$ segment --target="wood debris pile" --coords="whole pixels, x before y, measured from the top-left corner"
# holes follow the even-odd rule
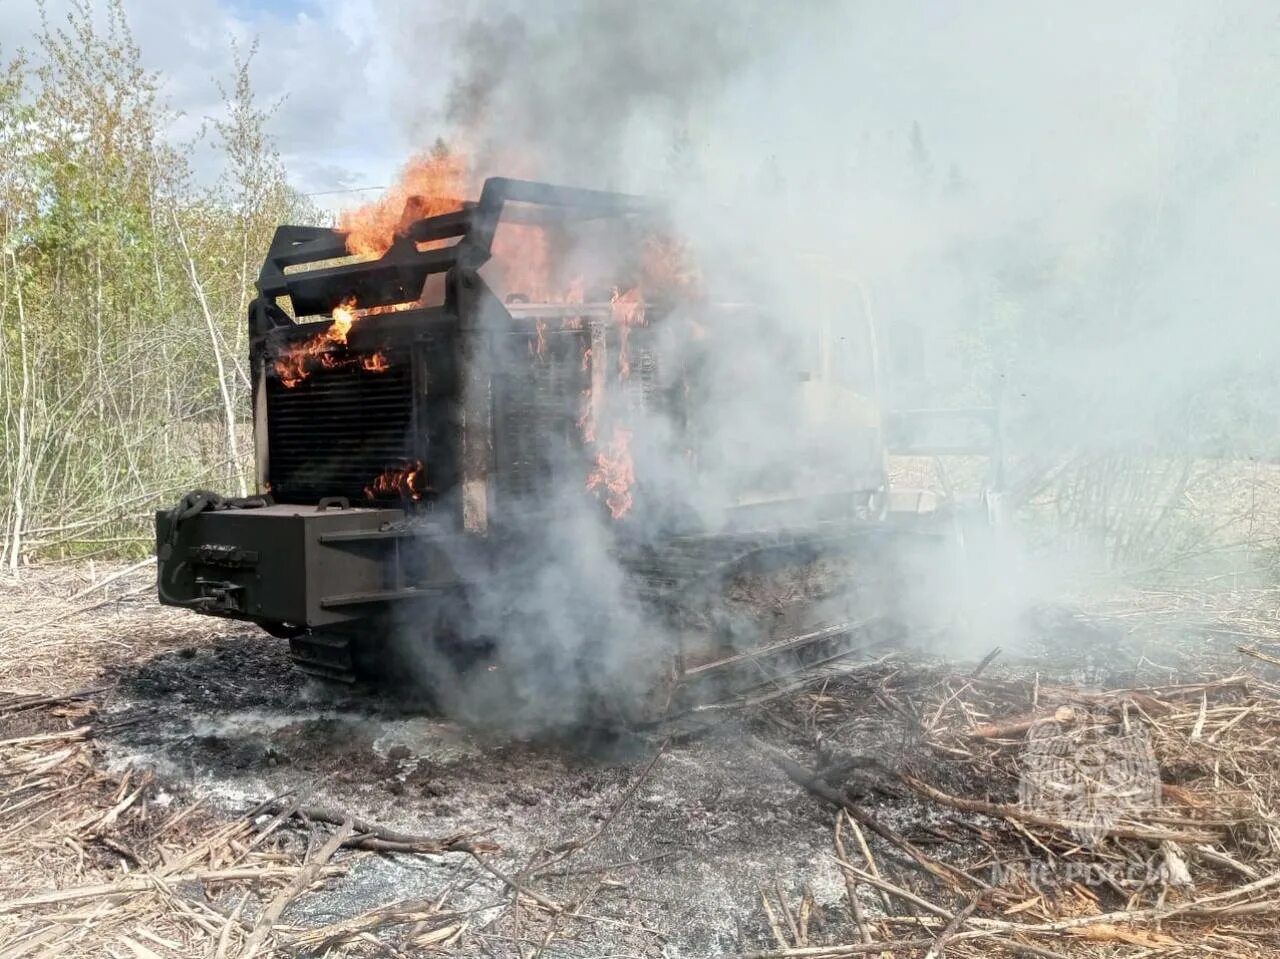
[[[0,957],[106,955],[147,959],[170,956],[261,957],[272,955],[372,955],[469,954],[524,942],[543,950],[572,936],[575,923],[625,923],[591,915],[587,903],[617,882],[600,874],[612,866],[574,866],[572,861],[598,842],[649,776],[665,748],[660,748],[602,823],[545,850],[517,872],[508,873],[494,864],[498,846],[477,837],[430,838],[396,831],[344,811],[311,805],[294,795],[265,800],[235,818],[167,788],[149,773],[106,774],[94,735],[103,731],[87,693],[67,697],[27,695],[0,701],[0,722],[19,713],[62,728],[0,739],[0,897]],[[429,898],[395,898],[329,923],[307,909],[307,898],[348,878],[363,857],[386,855],[449,857],[455,879]],[[585,893],[564,901],[538,890],[542,881],[567,875],[586,879]],[[660,938],[658,932],[636,925],[633,930],[647,940]],[[471,899],[465,908],[453,902],[464,893]]]
[[[764,890],[761,903],[778,948],[751,955],[819,959],[861,955],[926,956],[1143,956],[1206,953],[1235,956],[1275,956],[1280,943],[1280,686],[1262,677],[1276,660],[1253,648],[1241,650],[1268,665],[1211,681],[1136,688],[1091,689],[1028,678],[986,679],[983,668],[968,674],[884,665],[807,693],[793,704],[791,727],[810,736],[817,753],[803,763],[764,743],[757,743],[795,782],[837,809],[833,853],[847,886],[851,939],[810,934],[808,896],[793,906],[782,891]],[[895,758],[835,752],[823,738],[824,728],[877,720],[891,719],[900,738]]]
[[[62,728],[0,740],[0,863],[0,955],[113,955],[152,959],[158,956],[255,956],[315,953],[339,954],[345,945],[366,953],[384,950],[370,934],[379,928],[405,926],[408,940],[418,945],[442,945],[461,936],[470,916],[447,908],[447,893],[433,901],[395,902],[334,925],[298,929],[280,921],[286,910],[326,882],[346,873],[364,850],[391,849],[432,854],[459,852],[478,857],[494,847],[460,838],[439,841],[388,832],[375,825],[283,799],[263,803],[232,820],[164,788],[149,774],[111,775],[100,770],[89,703],[74,699],[28,696],[0,702],[0,719],[49,707]],[[287,828],[300,821],[310,829],[308,839]]]

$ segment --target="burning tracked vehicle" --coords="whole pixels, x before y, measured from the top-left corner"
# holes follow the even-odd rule
[[[809,286],[806,316],[781,318],[799,335],[769,340],[780,319],[765,304],[709,298],[653,205],[639,197],[491,177],[474,203],[409,198],[400,216],[369,231],[282,226],[274,236],[249,313],[258,496],[235,501],[198,491],[157,517],[159,595],[164,603],[251,622],[290,641],[296,663],[310,672],[347,682],[367,672],[410,674],[447,698],[474,704],[491,685],[519,675],[522,693],[587,706],[586,699],[666,708],[766,682],[894,631],[899,545],[935,535],[891,516],[872,324],[837,280]],[[767,369],[729,346],[753,338]]]

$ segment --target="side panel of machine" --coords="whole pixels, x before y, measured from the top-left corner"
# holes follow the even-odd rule
[[[365,538],[404,516],[400,510],[366,509],[318,509],[313,507],[276,505],[263,508],[206,511],[184,521],[175,529],[168,513],[157,513],[157,535],[159,590],[162,603],[267,624],[314,627],[335,625],[357,617],[359,609],[326,603],[326,598],[387,592],[396,576],[396,539]]]

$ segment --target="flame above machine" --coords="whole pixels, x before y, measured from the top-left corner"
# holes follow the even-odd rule
[[[262,275],[264,295],[273,287],[292,300],[294,317],[321,315],[317,322],[286,321],[264,307],[259,337],[267,415],[266,466],[276,499],[344,496],[369,502],[440,503],[484,496],[484,517],[498,504],[545,498],[549,487],[571,485],[599,500],[613,519],[626,517],[636,504],[631,420],[648,387],[632,381],[655,375],[656,355],[634,341],[656,310],[665,314],[674,295],[687,296],[697,283],[682,247],[655,224],[652,207],[640,198],[490,178],[475,203],[454,198],[464,186],[465,167],[456,156],[430,155],[411,167],[401,185],[376,204],[344,216],[340,232],[283,228]],[[477,379],[491,384],[485,398],[466,393]],[[638,378],[637,352],[647,357]],[[446,435],[459,422],[463,436]]]

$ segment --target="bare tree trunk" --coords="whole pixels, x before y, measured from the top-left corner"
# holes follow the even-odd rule
[[[223,407],[230,457],[229,478],[235,485],[241,497],[247,496],[248,492],[240,460],[234,404],[227,380],[226,366],[222,353],[217,327],[207,301],[199,275],[176,210],[170,211],[186,263],[188,276],[203,315],[210,338],[216,366],[219,391]]]
[[[239,359],[247,353],[247,312],[250,269],[249,258],[249,233],[250,225],[246,214],[241,233],[241,250],[240,293],[237,314],[238,322],[233,351],[233,356],[237,371],[246,391],[251,391],[252,387],[248,373]]]
[[[163,359],[163,373],[165,388],[165,409],[170,416],[176,416],[178,411],[173,384],[172,367],[167,342],[161,340],[160,349]],[[160,262],[158,244],[152,243],[150,251],[154,276],[157,303],[163,308],[166,302],[166,290]],[[148,168],[147,174],[148,192],[148,214],[153,235],[160,236],[160,231],[156,214],[158,199],[152,169]],[[161,440],[166,460],[171,458],[169,436],[167,431]]]
[[[17,415],[17,452],[12,493],[13,499],[9,544],[8,566],[16,577],[21,556],[22,532],[25,519],[25,507],[24,488],[27,483],[29,452],[28,422],[31,389],[29,360],[27,346],[25,314],[20,275],[15,254],[11,249],[8,253],[13,268],[18,318],[19,349],[21,369],[21,382]]]

